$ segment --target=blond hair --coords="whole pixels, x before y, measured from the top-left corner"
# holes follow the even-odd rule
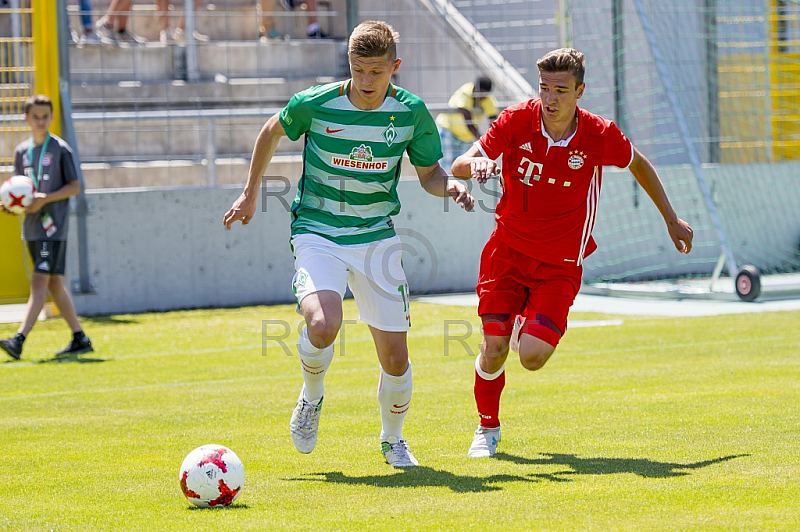
[[[547,72],[551,73],[558,72],[571,72],[576,79],[576,88],[582,84],[584,80],[585,70],[585,58],[584,54],[572,48],[562,48],[547,53],[537,61],[537,66],[540,72]]]
[[[361,23],[355,28],[350,36],[348,46],[348,55],[360,57],[380,57],[388,54],[389,60],[394,61],[397,57],[396,45],[399,39],[399,34],[389,25],[381,21],[366,21]]]
[[[32,107],[35,106],[45,106],[49,107],[51,114],[53,111],[53,104],[51,99],[47,96],[43,94],[36,94],[38,95],[33,95],[26,99],[24,106],[24,114],[29,114]]]

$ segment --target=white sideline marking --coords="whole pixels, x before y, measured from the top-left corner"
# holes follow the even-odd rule
[[[608,314],[644,316],[694,317],[761,312],[771,312],[800,310],[800,298],[791,299],[758,301],[750,303],[739,301],[684,299],[680,300],[664,299],[649,299],[641,297],[612,297],[579,293],[570,312],[590,312]],[[433,304],[477,307],[478,299],[475,293],[467,294],[449,294],[430,296],[412,297],[412,301]]]
[[[188,381],[160,383],[136,386],[124,386],[112,388],[75,389],[35,393],[20,395],[0,396],[0,402],[48,397],[69,396],[88,394],[100,394],[122,392],[164,389],[192,386],[198,387],[232,383],[266,380],[277,380],[294,379],[294,375],[272,373],[263,375],[231,379]],[[671,350],[692,349],[701,350],[707,347],[716,347],[742,344],[742,340],[737,338],[688,343],[675,343],[670,345]],[[661,345],[649,345],[607,349],[594,351],[592,355],[615,355],[627,353],[641,353],[653,351],[660,352],[665,348]],[[763,338],[754,338],[749,342],[770,342],[777,348],[797,346],[797,338],[793,335],[777,335]],[[358,373],[372,374],[375,370],[371,367],[337,369],[337,373],[353,374]],[[419,363],[423,367],[432,367],[451,364],[452,357],[442,357],[442,360]],[[38,365],[37,361],[23,364],[18,363],[0,364],[0,368],[17,369]],[[168,352],[148,356],[170,356],[186,353]],[[785,343],[776,343],[785,340],[789,341]],[[133,356],[127,358],[145,358]],[[259,350],[260,346],[253,349]]]
[[[610,320],[576,320],[568,322],[568,329],[579,328],[601,327],[610,326],[618,326],[624,323],[622,319],[614,319]]]

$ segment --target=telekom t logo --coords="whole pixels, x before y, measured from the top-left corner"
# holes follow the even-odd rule
[[[520,163],[518,170],[521,176],[520,178],[523,184],[530,186],[532,186],[531,180],[535,181],[539,181],[541,177],[541,172],[544,164],[534,162],[525,157],[523,157]]]

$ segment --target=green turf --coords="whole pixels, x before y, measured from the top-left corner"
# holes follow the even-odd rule
[[[500,454],[494,459],[467,459],[466,452],[477,421],[472,398],[473,359],[455,339],[444,346],[443,332],[448,319],[453,338],[473,328],[467,345],[476,350],[479,340],[475,309],[413,303],[410,346],[414,375],[414,397],[404,433],[422,467],[406,471],[390,469],[379,454],[379,419],[376,392],[378,368],[367,329],[362,324],[347,326],[344,351],[339,348],[329,374],[318,448],[310,455],[299,455],[292,446],[287,424],[302,382],[297,357],[285,354],[274,340],[263,343],[264,320],[288,320],[296,330],[299,318],[290,306],[115,316],[83,320],[98,351],[58,362],[51,357],[70,340],[63,321],[40,322],[26,344],[22,362],[0,361],[0,441],[5,457],[0,463],[0,530],[467,530],[583,530],[800,529],[800,311],[685,319],[625,317],[622,326],[572,329],[544,370],[530,374],[510,358],[501,412],[504,428]],[[178,467],[188,451],[206,442],[229,445],[246,464],[246,488],[230,510],[194,510],[179,491]],[[354,303],[345,302],[345,319],[356,318]],[[12,335],[15,325],[0,325],[0,336]],[[271,324],[266,333],[276,337],[283,328]],[[599,318],[575,314],[570,319]]]

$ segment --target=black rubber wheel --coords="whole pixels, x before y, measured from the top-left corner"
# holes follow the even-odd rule
[[[761,291],[760,273],[759,269],[751,265],[745,265],[740,270],[736,276],[735,283],[735,290],[740,299],[747,302],[752,302],[760,295]]]

